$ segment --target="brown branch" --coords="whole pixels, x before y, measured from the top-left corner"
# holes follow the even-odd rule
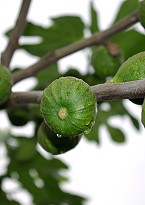
[[[96,98],[98,102],[101,101],[115,100],[124,99],[132,99],[145,97],[145,78],[144,80],[140,80],[128,82],[122,83],[110,83],[100,84],[93,86],[91,86],[91,89],[96,97]]]
[[[30,6],[31,0],[23,0],[20,11],[19,12],[17,20],[14,28],[10,36],[8,44],[4,52],[2,53],[1,58],[1,64],[6,65],[4,66],[9,67],[9,65],[15,50],[17,49],[18,45],[19,38],[22,34],[24,30],[26,22],[26,17]]]
[[[114,100],[125,99],[132,99],[145,97],[145,80],[136,80],[138,81],[134,81],[122,83],[107,83],[95,85],[96,86],[91,86],[91,89],[94,94],[96,97],[97,102],[104,101]],[[6,106],[18,105],[22,105],[26,104],[31,103],[39,104],[41,102],[41,98],[43,94],[43,91],[32,91],[28,92],[18,92],[12,93],[10,98]]]
[[[31,103],[38,104],[40,103],[43,92],[44,91],[32,91],[28,92],[13,92],[10,97],[10,99],[6,102],[5,106],[8,107],[12,105],[14,106],[15,105],[25,105]]]
[[[66,56],[85,48],[91,46],[104,43],[105,42],[112,36],[123,30],[124,30],[135,24],[138,20],[138,11],[134,11],[132,14],[126,17],[122,20],[115,24],[113,26],[106,30],[105,31],[96,33],[90,37],[76,42],[59,49],[56,49],[55,51],[48,53],[44,56],[37,62],[24,70],[16,72],[17,73],[13,74],[13,80],[14,84],[26,78],[31,77],[38,73],[41,70],[45,68],[49,65],[53,63]]]

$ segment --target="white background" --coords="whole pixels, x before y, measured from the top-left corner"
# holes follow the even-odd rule
[[[112,141],[104,128],[101,129],[100,145],[88,142],[84,138],[75,149],[65,154],[57,157],[62,159],[70,166],[70,170],[65,174],[70,177],[70,182],[62,187],[63,188],[88,197],[87,205],[141,205],[145,205],[145,132],[143,127],[141,127],[141,133],[137,132],[134,128],[132,128],[130,120],[126,117],[112,119],[111,123],[113,123],[117,126],[122,128],[127,135],[126,143],[120,145],[113,142]],[[31,6],[28,16],[28,19],[45,26],[50,22],[49,17],[55,17],[61,15],[78,15],[82,17],[85,22],[89,23],[89,0],[80,0],[76,1],[60,0],[62,1],[55,0],[51,1],[43,0],[33,0]],[[2,0],[0,7],[0,52],[3,50],[8,40],[4,37],[3,32],[14,25],[19,7],[20,7],[21,0],[15,0],[11,1],[7,0]],[[100,25],[102,29],[107,28],[116,12],[121,0],[112,1],[102,0],[94,0],[94,3],[100,14]],[[65,70],[68,65],[80,66],[83,72],[86,68],[86,62],[82,52],[78,52],[58,62],[62,70]],[[37,58],[29,56],[23,51],[17,51],[11,63],[11,67],[21,65],[24,67],[36,61]],[[36,82],[31,78],[15,86],[14,90],[26,90]],[[140,120],[141,110],[140,106],[134,105],[130,102],[126,101],[126,105],[135,116]],[[9,126],[6,117],[3,112],[0,115],[1,128]],[[32,205],[30,197],[23,199],[23,204],[28,205]],[[31,123],[27,127],[27,134],[31,136],[31,130],[32,126]],[[3,164],[2,156],[2,151],[0,151],[0,165]],[[24,132],[24,129],[14,130],[18,132]],[[20,198],[24,194],[20,193],[16,198]]]

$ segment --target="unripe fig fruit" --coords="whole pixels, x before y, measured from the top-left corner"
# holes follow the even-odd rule
[[[11,92],[12,82],[12,77],[10,72],[7,68],[2,65],[0,65],[0,104],[4,103],[8,98]]]
[[[139,6],[139,19],[141,24],[145,29],[145,0],[141,2]]]
[[[107,48],[105,46],[101,45],[101,46],[96,47],[93,51],[91,58],[91,64],[95,70],[96,73],[99,78],[104,79],[109,76],[114,76],[118,69],[121,63],[120,62],[120,57],[118,53],[118,56],[112,56],[109,52]]]
[[[140,80],[144,78],[145,78],[145,52],[142,52],[138,53],[134,55],[128,59],[121,65],[116,74],[111,81],[112,82],[127,82],[136,80]]]
[[[120,67],[116,74],[110,82],[118,83],[121,82],[127,82],[136,80],[140,80],[144,78],[145,78],[145,52],[141,52],[134,55],[125,61]],[[138,99],[132,99],[130,100],[136,104],[142,104],[143,100],[142,98]]]
[[[38,130],[37,137],[38,142],[42,147],[44,149],[48,152],[54,155],[56,155],[64,153],[74,148],[79,142],[81,138],[81,136],[67,137],[58,137],[44,121],[43,121],[40,126]]]
[[[40,110],[45,121],[51,128],[56,134],[66,137],[76,136],[89,131],[93,125],[95,120],[96,114],[96,101],[95,97],[88,84],[83,81],[83,80],[75,78],[76,77],[62,77],[54,81],[44,90],[40,105]]]

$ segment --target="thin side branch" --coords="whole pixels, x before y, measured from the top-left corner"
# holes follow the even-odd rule
[[[31,0],[23,0],[18,16],[15,26],[10,36],[8,44],[4,52],[2,53],[1,58],[1,64],[6,65],[4,66],[9,67],[9,65],[15,50],[17,49],[18,45],[18,43],[19,39],[23,32],[25,27],[26,21],[26,17],[30,6]]]
[[[100,84],[93,86],[91,86],[91,89],[95,96],[96,96],[96,100],[99,102],[104,101],[114,100],[125,99],[132,99],[145,97],[145,80],[136,80],[138,81],[134,81],[122,83],[108,83]],[[43,91],[32,91],[28,92],[18,92],[12,93],[10,98],[7,104],[7,106],[16,105],[22,105],[30,103],[38,104],[42,101],[41,100],[43,93]]]
[[[31,77],[38,73],[40,71],[45,68],[49,65],[53,63],[66,56],[90,46],[101,44],[105,42],[112,36],[120,32],[121,31],[126,29],[135,24],[139,20],[138,15],[138,11],[134,11],[132,14],[115,24],[113,26],[106,30],[105,31],[96,33],[90,37],[76,42],[64,47],[48,53],[44,56],[37,62],[24,70],[16,72],[17,73],[13,74],[13,80],[14,84],[26,78]]]

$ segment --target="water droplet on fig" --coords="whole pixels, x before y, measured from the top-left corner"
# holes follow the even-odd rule
[[[60,138],[63,136],[59,134],[58,135],[57,133],[57,137]]]

